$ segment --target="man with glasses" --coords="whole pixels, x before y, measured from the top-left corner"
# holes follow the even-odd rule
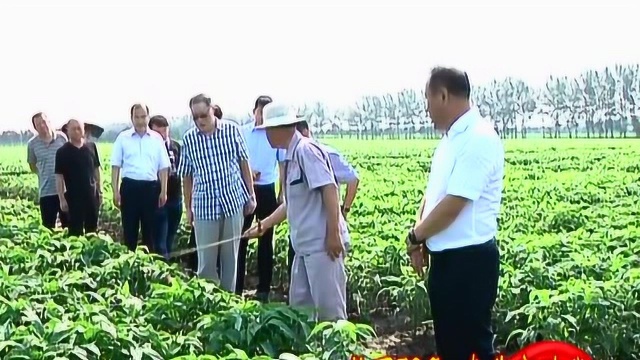
[[[248,153],[245,141],[237,126],[219,120],[214,114],[214,109],[211,99],[202,93],[190,99],[189,104],[196,127],[188,130],[183,136],[182,157],[177,172],[183,179],[183,193],[188,222],[193,224],[198,252],[198,264],[197,275],[221,283],[221,287],[228,291],[235,291],[238,250],[244,216],[254,212],[256,204]],[[220,253],[220,275],[216,268],[218,255]]]

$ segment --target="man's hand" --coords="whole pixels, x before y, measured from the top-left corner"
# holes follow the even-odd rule
[[[344,253],[344,248],[339,234],[335,233],[337,234],[327,235],[326,243],[326,247],[327,253],[334,262],[338,257],[339,258],[342,253]]]
[[[166,203],[167,199],[167,196],[166,192],[161,192],[158,199],[158,208],[159,208],[163,207]]]
[[[283,192],[278,193],[277,202],[279,205],[283,203],[284,201],[284,196]]]
[[[429,266],[429,257],[427,253],[424,248],[424,245],[416,245],[418,246],[409,250],[410,261],[413,268],[420,277],[424,277],[425,271],[424,273],[424,268]]]
[[[256,205],[255,195],[251,195],[249,199],[244,206],[244,216],[247,216],[254,213],[257,203]]]
[[[252,171],[252,175],[253,181],[256,181],[260,179],[261,172],[257,171]]]
[[[114,192],[113,195],[113,203],[116,208],[120,209],[121,205],[121,197],[119,193],[118,192]]]
[[[187,222],[190,226],[193,226],[193,212],[189,207],[186,212]]]
[[[348,213],[350,212],[350,208],[343,205],[341,208],[341,211],[344,219],[346,220],[347,218]]]
[[[262,223],[259,219],[257,223],[257,224],[253,226],[242,234],[242,237],[248,239],[253,239],[258,238],[262,236],[266,230],[266,229],[263,228]]]
[[[65,213],[68,213],[69,210],[67,200],[63,198],[61,199],[60,200],[60,210]]]

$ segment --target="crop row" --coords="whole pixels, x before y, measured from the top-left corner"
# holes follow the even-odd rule
[[[263,305],[253,301],[245,301],[218,288],[208,281],[187,277],[175,266],[170,266],[141,251],[133,253],[105,236],[90,236],[86,238],[64,238],[62,232],[52,233],[39,227],[32,204],[19,200],[1,200],[0,206],[4,219],[12,218],[0,226],[0,265],[0,359],[48,359],[73,357],[84,359],[273,359],[284,353],[308,354],[300,358],[343,358],[353,351],[365,351],[360,345],[372,335],[370,328],[349,323],[323,324],[316,326],[305,311],[280,305]],[[197,355],[215,354],[219,357]]]
[[[621,141],[603,142],[507,142],[507,170],[500,225],[499,244],[502,257],[500,290],[494,321],[500,346],[521,346],[541,336],[573,342],[600,358],[638,359],[640,346],[640,205],[640,158],[630,142]],[[344,151],[361,174],[361,190],[349,216],[353,250],[347,261],[350,303],[364,321],[372,314],[410,318],[409,326],[417,326],[431,317],[424,283],[411,271],[403,252],[402,237],[413,220],[425,183],[424,172],[428,171],[433,142],[394,141],[361,147],[356,140],[349,143],[336,141],[334,145]],[[20,162],[23,158],[23,147],[2,152],[2,172],[17,174],[0,184],[0,196],[33,200],[36,192],[34,176],[19,174],[26,169]],[[276,286],[286,288],[286,225],[276,231]],[[101,220],[108,227],[119,222],[117,211],[109,202],[109,189],[105,183],[106,195]],[[101,146],[102,157],[108,157],[109,146]],[[250,249],[249,263],[255,263],[254,249]],[[154,264],[151,268],[161,268],[166,265]],[[186,234],[183,228],[182,243]]]

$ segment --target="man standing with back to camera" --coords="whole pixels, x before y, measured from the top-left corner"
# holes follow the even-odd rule
[[[114,205],[120,209],[125,242],[130,250],[134,251],[137,247],[139,231],[141,227],[143,242],[151,251],[155,251],[152,239],[154,222],[157,209],[165,205],[167,197],[168,172],[171,165],[167,151],[161,136],[148,128],[149,112],[148,106],[138,103],[131,106],[130,113],[133,127],[120,133],[114,142],[111,159],[113,199]],[[119,182],[122,175],[122,183]]]
[[[257,127],[263,124],[262,111],[264,106],[272,102],[271,96],[259,96],[255,103],[254,110],[254,121],[245,126],[243,130],[249,153],[249,160],[252,172],[257,203],[255,212],[248,215],[244,218],[243,232],[250,228],[255,216],[259,219],[264,219],[276,210],[278,206],[282,201],[282,183],[284,167],[284,161],[285,149],[273,149],[267,140],[266,130]],[[257,261],[259,281],[256,293],[257,300],[268,302],[273,273],[273,262],[274,258],[273,249],[273,228],[269,228],[258,240]],[[248,239],[242,237],[238,257],[238,271],[236,287],[236,294],[242,295],[244,288],[244,281],[246,273],[246,257],[248,245]],[[276,191],[276,181],[279,185]],[[277,190],[279,195],[275,195]]]
[[[470,84],[466,73],[452,68],[437,67],[433,69],[426,87],[427,109],[436,128],[444,134],[434,153],[425,194],[417,215],[417,224],[407,235],[407,251],[414,269],[423,276],[423,266],[429,265],[427,286],[433,319],[437,352],[442,360],[469,360],[474,353],[479,360],[490,360],[494,359],[493,333],[491,324],[492,310],[496,300],[499,276],[499,251],[496,243],[497,221],[501,204],[504,169],[504,151],[502,142],[490,123],[484,120],[477,109],[470,105]]]

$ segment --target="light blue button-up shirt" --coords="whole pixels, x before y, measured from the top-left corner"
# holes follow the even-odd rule
[[[354,167],[346,160],[338,150],[327,145],[323,144],[319,144],[328,155],[336,178],[339,184],[347,184],[359,179],[358,178],[358,174]]]
[[[251,120],[253,121],[242,128],[249,153],[249,161],[252,171],[256,172],[260,172],[259,178],[253,182],[256,185],[267,185],[276,183],[279,178],[279,173],[278,162],[284,161],[286,151],[282,149],[276,149],[272,148],[268,141],[265,129],[257,129],[255,125],[255,120]]]

